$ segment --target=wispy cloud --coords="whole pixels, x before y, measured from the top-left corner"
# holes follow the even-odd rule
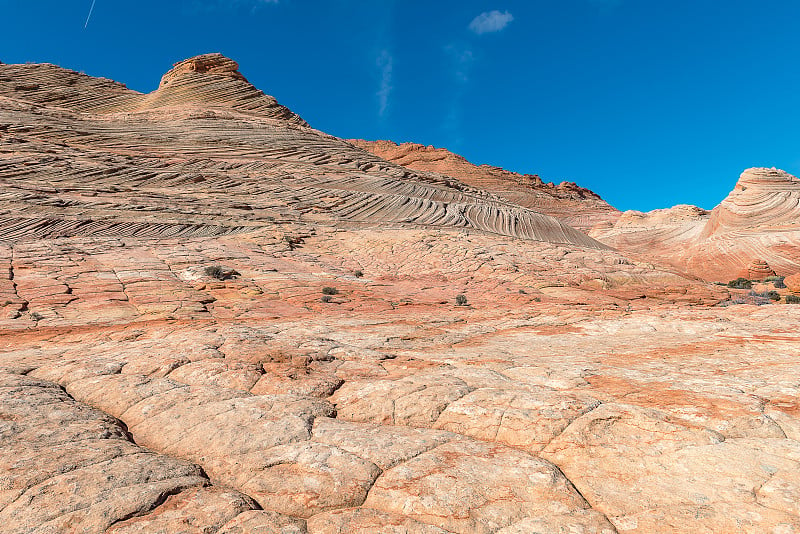
[[[461,83],[466,83],[469,79],[470,70],[475,59],[475,56],[471,48],[460,43],[452,43],[445,46],[444,51],[448,57],[453,70],[453,74],[456,80]]]
[[[388,107],[390,94],[393,88],[392,84],[393,66],[393,57],[389,51],[385,49],[381,51],[376,60],[376,64],[380,73],[380,85],[376,95],[378,99],[379,106],[378,113],[380,117],[384,116]]]
[[[266,6],[279,4],[281,0],[188,0],[188,6],[190,11],[201,12],[206,12],[219,11],[233,9],[246,9],[254,11]]]
[[[514,20],[513,15],[507,11],[502,12],[498,10],[493,10],[488,12],[484,12],[474,18],[469,25],[469,29],[476,34],[481,35],[486,33],[490,33],[502,31],[508,24]]]
[[[444,52],[448,62],[454,85],[453,89],[449,94],[448,103],[442,125],[442,129],[450,139],[448,143],[450,147],[455,149],[461,146],[463,142],[462,126],[463,106],[463,100],[468,88],[472,69],[477,57],[469,44],[456,42],[444,46]]]

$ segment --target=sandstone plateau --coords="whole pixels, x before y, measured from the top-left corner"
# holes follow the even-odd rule
[[[150,95],[50,65],[0,65],[0,520],[7,533],[566,533],[800,533],[800,308],[785,304],[717,306],[738,293],[668,267],[625,251],[622,234],[630,246],[657,223],[636,225],[578,186],[502,185],[497,170],[483,177],[383,158],[316,129],[247,82],[234,61],[213,53],[177,63]],[[642,237],[669,252],[669,242],[720,242],[724,263],[751,246],[779,274],[790,267],[791,247],[778,244],[784,226],[789,246],[795,229],[790,195],[769,193],[795,183],[774,171],[752,171],[718,211],[709,215],[687,207],[661,217],[678,237]],[[573,220],[607,225],[600,241],[568,225],[570,206],[576,206]],[[758,207],[787,214],[750,218]],[[775,237],[764,244],[754,228]],[[521,201],[528,187],[539,200]]]

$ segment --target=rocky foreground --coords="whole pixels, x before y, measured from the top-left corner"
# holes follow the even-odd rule
[[[409,170],[310,128],[304,121],[252,87],[226,57],[205,56],[176,65],[155,94],[141,95],[116,84],[43,65],[0,66],[0,260],[7,275],[0,280],[0,514],[4,532],[225,533],[429,533],[800,532],[800,309],[787,304],[717,307],[737,292],[615,251],[561,222],[444,175]]]

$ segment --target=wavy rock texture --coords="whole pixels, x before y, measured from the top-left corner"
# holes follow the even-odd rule
[[[773,169],[754,168],[745,171],[729,196],[710,212],[691,206],[677,206],[668,210],[657,210],[649,213],[625,212],[614,225],[594,228],[590,235],[619,250],[652,258],[708,280],[726,281],[740,277],[760,279],[775,273],[784,276],[800,272],[800,180],[783,171]]]
[[[490,194],[449,179],[408,171],[307,126],[305,121],[248,83],[238,71],[236,63],[219,55],[207,55],[180,62],[163,79],[157,91],[144,96],[112,82],[98,80],[49,65],[0,65],[0,95],[6,96],[0,111],[0,127],[7,147],[0,160],[0,180],[6,193],[0,208],[0,241],[14,241],[28,237],[101,235],[152,237],[223,235],[266,226],[276,219],[317,220],[475,229],[514,237],[599,248],[604,246],[558,220],[500,200]]]
[[[714,307],[731,296],[728,289],[702,283],[609,250],[566,226],[450,178],[409,171],[307,127],[295,116],[249,88],[232,61],[214,55],[179,63],[153,97],[47,65],[0,66],[4,97],[0,98],[0,506],[3,533],[73,532],[229,534],[435,533],[800,532],[800,414],[797,353],[800,346],[796,309],[787,305]]]
[[[432,172],[451,177],[469,185],[489,191],[507,201],[557,218],[574,227],[587,232],[597,224],[614,223],[621,213],[604,201],[595,193],[570,182],[557,184],[543,182],[538,175],[523,175],[488,165],[474,165],[464,158],[445,149],[411,143],[396,144],[390,141],[376,141],[350,140],[353,144],[389,161],[417,171]]]

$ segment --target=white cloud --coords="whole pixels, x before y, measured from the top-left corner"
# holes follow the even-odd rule
[[[486,33],[498,32],[504,29],[508,24],[514,20],[513,15],[507,11],[503,12],[496,10],[482,13],[474,18],[469,25],[470,30],[479,35]]]
[[[376,65],[380,71],[380,87],[376,94],[378,98],[379,106],[379,116],[383,117],[387,109],[389,101],[389,97],[392,90],[393,57],[389,52],[390,51],[383,49],[376,60]]]

